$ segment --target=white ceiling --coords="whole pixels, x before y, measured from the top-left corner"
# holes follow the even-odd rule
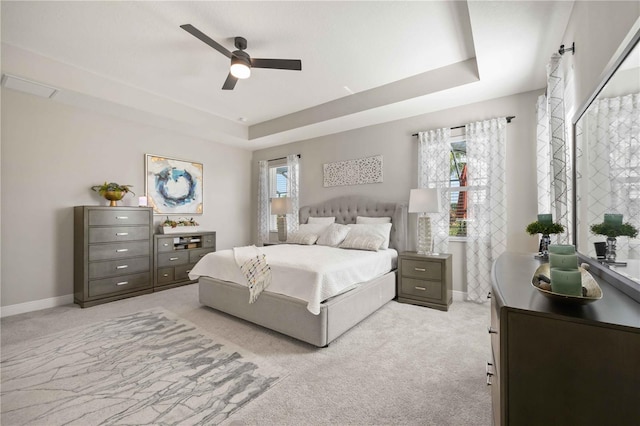
[[[420,114],[449,107],[545,87],[545,64],[561,43],[570,44],[571,40],[561,40],[574,2],[507,1],[313,2],[205,2],[201,1],[61,2],[2,1],[2,72],[59,88],[53,100],[156,125],[183,133],[252,150]],[[248,41],[247,53],[256,58],[302,59],[302,71],[254,69],[249,80],[240,80],[233,91],[220,90],[228,72],[229,60],[179,27],[188,22],[232,51],[234,36],[244,36]]]

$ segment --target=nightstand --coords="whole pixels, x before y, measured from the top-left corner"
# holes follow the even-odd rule
[[[414,252],[401,252],[398,259],[398,266],[397,301],[403,303],[409,303],[433,308],[446,311],[452,302],[452,254],[437,254],[425,255]]]

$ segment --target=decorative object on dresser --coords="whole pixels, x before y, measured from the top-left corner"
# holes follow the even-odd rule
[[[107,183],[105,180],[104,184],[92,186],[91,189],[99,193],[101,196],[110,201],[110,206],[113,207],[117,206],[116,201],[119,201],[129,192],[135,195],[131,189],[132,185],[121,185],[114,182]]]
[[[552,214],[538,214],[538,220],[527,225],[526,232],[531,235],[537,234],[541,234],[538,254],[535,256],[544,259],[548,259],[548,250],[551,242],[550,238],[550,234],[558,234],[564,232],[565,230],[564,226],[559,223],[553,223]]]
[[[291,199],[287,197],[281,197],[277,198],[271,198],[271,213],[277,215],[277,219],[278,239],[281,243],[287,240],[287,222],[286,215],[292,213],[292,206]]]
[[[433,240],[431,230],[431,221],[429,213],[439,213],[441,208],[440,201],[440,194],[437,188],[421,188],[419,189],[411,189],[408,212],[411,213],[419,213],[418,219],[417,236],[417,252],[420,254],[431,254],[433,247]]]
[[[523,285],[542,263],[529,254],[505,252],[493,265],[491,300],[491,324],[489,328],[492,358],[487,364],[487,384],[491,385],[494,425],[548,425],[555,424],[588,426],[593,425],[636,425],[640,416],[640,406],[637,400],[640,393],[640,371],[637,366],[640,355],[640,328],[638,303],[617,289],[602,276],[591,270],[606,296],[597,302],[587,306],[569,305],[547,298],[528,285]]]
[[[152,273],[153,216],[151,208],[130,207],[77,206],[74,209],[74,302],[84,308],[124,298],[153,292]]]
[[[180,218],[177,220],[173,220],[168,217],[165,220],[161,225],[159,229],[162,234],[189,233],[195,233],[200,231],[199,225],[193,218],[187,219]]]
[[[447,311],[452,301],[452,254],[437,254],[427,255],[414,252],[401,252],[398,259],[398,302],[415,304]]]
[[[607,236],[604,262],[617,264],[621,266],[625,266],[627,262],[616,262],[616,246],[617,242],[616,238],[620,236],[626,236],[634,239],[638,234],[638,230],[630,223],[623,223],[623,214],[605,214],[603,223],[591,225],[590,229],[593,234]]]
[[[145,154],[145,187],[148,203],[153,209],[156,214],[203,214],[203,164],[199,163],[154,155]]]
[[[216,249],[216,232],[188,232],[187,228],[184,233],[174,234],[170,236],[159,234],[154,235],[154,250],[155,266],[153,286],[154,291],[171,288],[196,282],[189,279],[188,275],[192,268],[202,257]]]

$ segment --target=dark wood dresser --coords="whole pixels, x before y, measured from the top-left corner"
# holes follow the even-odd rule
[[[569,305],[548,299],[531,286],[531,279],[540,262],[531,254],[504,253],[493,265],[493,284],[491,298],[491,322],[490,329],[492,357],[487,366],[487,383],[491,385],[494,425],[599,425],[640,425],[640,304],[599,278],[596,278],[603,291],[602,299],[587,305]]]
[[[153,292],[152,278],[153,252],[153,209],[144,207],[75,206],[74,211],[74,302],[84,308],[124,298]]]

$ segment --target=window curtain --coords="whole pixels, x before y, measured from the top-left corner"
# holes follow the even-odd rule
[[[287,232],[290,233],[297,231],[299,226],[299,209],[300,205],[299,200],[299,157],[297,154],[287,155],[288,177],[288,197],[291,199],[292,213],[287,215]]]
[[[560,62],[561,56],[555,53],[547,67],[547,93],[538,98],[537,107],[537,172],[538,194],[538,213],[552,213],[554,222],[562,224],[565,228],[565,233],[557,235],[557,242],[561,244],[571,244],[571,232],[572,222],[570,204],[571,196],[571,161],[569,149],[566,142],[566,129],[564,107],[564,84]]]
[[[587,227],[596,223],[602,223],[605,212],[623,214],[623,220],[640,229],[640,183],[639,179],[640,163],[640,94],[636,93],[618,97],[595,100],[587,116],[587,145],[581,155],[586,156],[588,167],[584,167],[582,172],[588,175],[589,190],[582,192],[582,202],[586,201],[587,209]],[[617,241],[617,254],[621,259],[640,258],[640,245],[637,240],[621,236]],[[603,241],[603,237],[588,232],[589,247],[593,247],[592,242]]]
[[[270,221],[270,207],[269,180],[269,168],[268,161],[264,160],[259,161],[258,184],[257,234],[257,243],[260,244],[269,241]]]
[[[419,133],[418,166],[418,188],[448,188],[450,184],[450,157],[451,153],[450,128],[443,128]],[[450,192],[441,190],[441,213],[430,214],[434,247],[434,252],[448,253],[449,232]]]
[[[506,250],[506,226],[507,222],[505,161],[506,143],[506,118],[500,118],[465,125],[467,145],[468,191],[467,205],[468,211],[466,255],[467,259],[467,300],[484,303],[491,288],[491,270],[494,260]]]

